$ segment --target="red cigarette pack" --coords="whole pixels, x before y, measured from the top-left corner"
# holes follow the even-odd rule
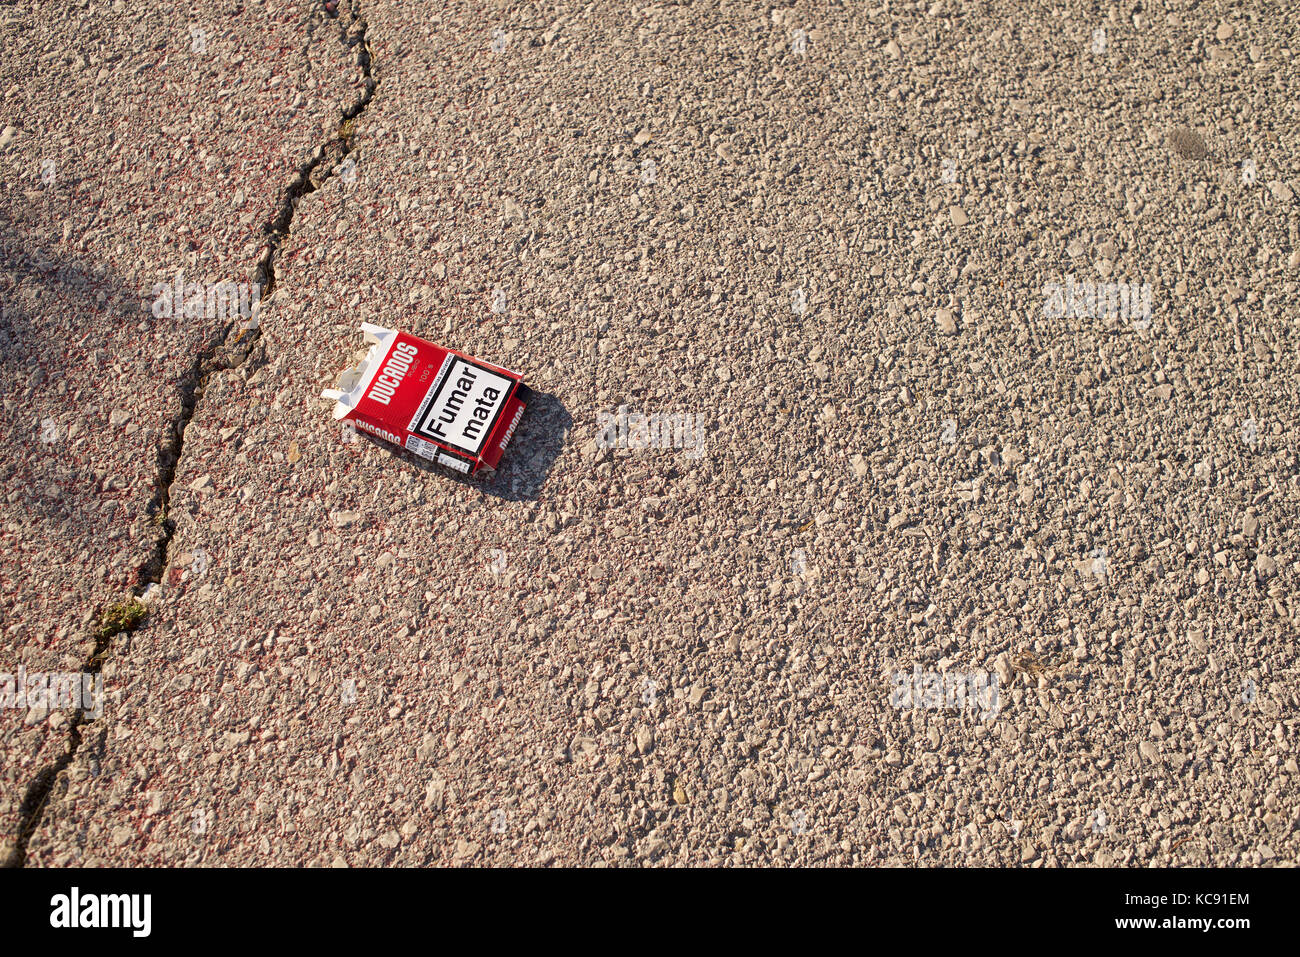
[[[335,400],[334,418],[464,474],[495,470],[526,408],[531,393],[519,374],[406,333],[363,322],[361,329],[371,347],[364,359],[341,375],[335,388],[323,391],[322,398]]]

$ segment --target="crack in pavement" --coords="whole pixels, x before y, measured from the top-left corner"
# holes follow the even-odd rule
[[[98,676],[118,636],[134,631],[146,615],[139,599],[160,583],[169,563],[169,554],[176,526],[166,513],[183,450],[185,430],[193,418],[211,374],[240,367],[250,358],[260,340],[259,312],[270,300],[277,286],[275,260],[284,239],[288,235],[300,199],[318,189],[335,175],[339,163],[354,149],[352,121],[367,108],[379,83],[372,75],[367,22],[360,12],[360,0],[352,0],[347,10],[348,20],[340,25],[340,40],[349,48],[357,47],[357,65],[362,69],[364,91],[357,101],[343,111],[334,135],[318,147],[290,181],[279,209],[265,226],[262,250],[255,267],[255,280],[262,289],[261,298],[247,322],[230,322],[197,356],[180,383],[181,409],[158,448],[158,488],[146,509],[162,529],[148,557],[139,568],[132,602],[107,609],[81,673]],[[69,722],[68,749],[58,760],[41,769],[29,785],[19,809],[20,822],[11,854],[0,862],[0,867],[24,867],[28,844],[39,825],[58,776],[70,765],[82,742],[81,726],[93,720],[82,707]],[[339,20],[338,3],[321,3],[322,14],[330,20]],[[141,608],[141,613],[122,616],[121,609]]]

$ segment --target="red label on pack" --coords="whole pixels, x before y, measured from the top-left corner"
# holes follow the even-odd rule
[[[336,388],[324,390],[321,397],[335,400],[334,419],[353,422],[357,428],[461,472],[472,474],[482,468],[495,469],[523,414],[530,394],[520,375],[409,334],[363,323],[361,328],[372,348],[358,365],[342,374]]]

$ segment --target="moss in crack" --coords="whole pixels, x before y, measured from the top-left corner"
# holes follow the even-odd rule
[[[114,603],[106,608],[101,616],[100,626],[95,635],[97,643],[108,640],[121,633],[133,631],[147,614],[147,606],[136,598],[129,601]]]
[[[147,606],[142,602],[134,598],[129,601],[115,603],[107,607],[102,613],[99,626],[94,634],[94,646],[86,665],[87,672],[95,673],[101,668],[116,636],[134,631],[148,614]]]

